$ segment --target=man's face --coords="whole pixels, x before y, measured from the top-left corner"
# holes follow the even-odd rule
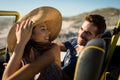
[[[85,46],[88,41],[96,37],[96,35],[97,27],[93,25],[93,24],[87,21],[84,21],[82,26],[81,26],[79,31],[78,34],[78,39],[77,43],[80,45],[81,45]]]

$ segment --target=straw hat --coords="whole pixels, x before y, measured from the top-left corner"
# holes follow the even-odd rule
[[[62,17],[60,12],[56,9],[52,7],[44,6],[42,7],[40,7],[33,10],[20,19],[18,22],[21,21],[28,19],[31,19],[33,22],[33,26],[36,26],[44,22],[45,22],[46,26],[47,24],[47,29],[51,32],[50,35],[50,41],[52,41],[56,38],[60,31],[62,23]],[[16,44],[16,37],[15,32],[16,28],[16,24],[14,25],[13,26],[10,30],[8,35],[7,40],[9,52],[13,52],[13,50]]]

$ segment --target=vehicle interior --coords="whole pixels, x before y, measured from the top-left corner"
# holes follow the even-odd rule
[[[115,28],[111,30],[105,32],[103,38],[105,42],[105,46],[104,50],[105,50],[103,57],[99,59],[103,59],[102,62],[99,73],[97,76],[100,80],[118,80],[118,77],[120,77],[120,53],[119,55],[120,51],[119,52],[120,48],[120,42],[118,41],[120,33],[120,20],[119,20],[117,25],[115,25]],[[4,68],[3,63],[7,63],[8,62],[10,57],[8,53],[6,41],[7,35],[9,31],[9,30],[12,26],[20,17],[20,16],[19,12],[15,11],[0,11],[0,79],[2,78],[2,74],[4,70]],[[81,67],[79,63],[81,59],[82,58],[79,58],[77,63],[78,65],[76,67],[75,76],[74,80],[82,80],[84,79],[80,79],[79,74],[83,72],[81,70],[80,72],[77,68]],[[85,77],[91,76],[89,75],[84,74],[84,78]],[[97,69],[100,66],[96,66]],[[91,73],[91,71],[86,72],[89,73]],[[88,64],[93,65],[95,64],[91,64],[90,63]],[[88,46],[90,45],[86,46],[86,49]],[[94,80],[96,79],[92,79],[90,80]],[[85,59],[87,59],[86,56]],[[95,75],[92,76],[95,77]],[[89,48],[92,49],[94,48]],[[90,52],[89,50],[88,52]]]

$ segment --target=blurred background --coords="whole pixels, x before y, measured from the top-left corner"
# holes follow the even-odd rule
[[[76,37],[78,31],[81,26],[83,19],[85,15],[91,13],[103,15],[105,17],[107,25],[107,29],[113,29],[116,25],[118,21],[120,18],[120,4],[119,6],[120,0],[114,1],[116,0],[103,0],[105,1],[97,0],[1,0],[0,5],[0,10],[17,11],[19,12],[21,17],[27,13],[35,8],[43,6],[51,6],[57,8],[61,13],[63,17],[62,29],[61,30],[59,35],[56,40],[64,41],[68,40],[73,37]],[[12,24],[9,22],[13,20],[6,20],[3,22],[6,22],[9,27],[4,27],[3,24],[0,24],[0,45],[6,46],[5,45],[7,44],[4,44],[7,41],[5,40],[9,30]],[[1,42],[1,41],[5,41],[5,42]]]

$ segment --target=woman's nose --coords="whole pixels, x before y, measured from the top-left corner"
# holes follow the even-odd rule
[[[51,33],[48,29],[47,32],[49,35]]]

